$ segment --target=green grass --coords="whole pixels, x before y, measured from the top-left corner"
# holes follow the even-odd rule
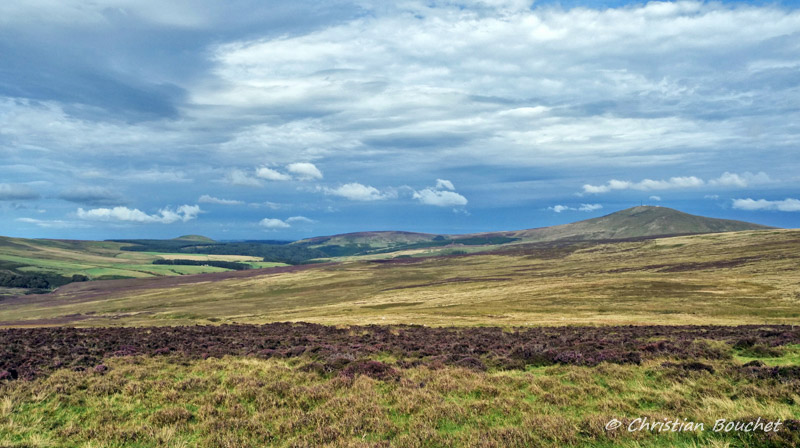
[[[695,372],[680,375],[654,361],[638,366],[600,365],[596,367],[554,366],[521,371],[477,372],[454,367],[398,369],[397,380],[376,380],[365,376],[349,377],[304,371],[309,359],[263,360],[231,357],[192,361],[168,357],[111,358],[107,374],[61,370],[48,377],[30,381],[17,381],[0,385],[0,446],[118,447],[199,446],[363,446],[367,442],[402,447],[435,446],[489,446],[520,447],[603,446],[662,447],[726,446],[730,447],[787,446],[788,440],[710,431],[717,418],[748,420],[755,416],[773,420],[800,419],[799,393],[793,385],[753,379],[731,373],[737,364],[732,361],[713,361],[717,373]],[[707,431],[666,433],[604,429],[607,422],[615,418],[627,424],[642,416],[654,421],[677,418],[705,424]]]
[[[800,344],[796,345],[789,345],[776,348],[771,348],[761,353],[757,353],[761,350],[737,350],[733,357],[738,361],[745,363],[756,360],[760,361],[769,366],[795,366],[800,365]],[[772,350],[775,353],[764,353]]]

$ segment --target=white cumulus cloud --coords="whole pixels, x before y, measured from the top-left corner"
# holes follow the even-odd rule
[[[566,211],[575,211],[590,212],[602,209],[604,207],[600,204],[581,204],[577,207],[572,207],[558,204],[560,205],[551,206],[546,209],[551,210],[556,213],[560,213]]]
[[[441,190],[431,188],[427,188],[413,193],[413,198],[418,200],[424,204],[444,207],[457,206],[463,206],[467,205],[468,201],[465,197],[458,193],[453,191]]]
[[[287,170],[296,176],[300,180],[308,180],[323,179],[323,174],[314,164],[306,162],[299,162],[297,163],[292,163],[287,166]]]
[[[698,187],[705,185],[703,180],[694,176],[687,176],[685,177],[673,177],[667,180],[661,180],[645,179],[639,182],[624,181],[613,179],[604,185],[593,185],[587,184],[583,186],[584,193],[604,193],[616,190],[626,190],[630,189],[646,191]]]
[[[761,210],[772,210],[790,212],[795,212],[800,211],[800,200],[791,198],[789,198],[782,200],[769,200],[761,199],[755,200],[748,198],[746,199],[737,199],[733,200],[733,208],[750,211]]]
[[[444,207],[461,207],[467,205],[468,201],[466,197],[456,192],[454,184],[450,180],[437,179],[435,187],[430,187],[417,191],[413,192],[412,198],[417,200],[423,204]]]
[[[285,181],[290,180],[293,178],[289,175],[267,167],[259,167],[256,171],[256,176],[263,179],[275,181]]]
[[[719,178],[710,180],[709,185],[715,186],[746,187],[755,184],[760,184],[767,183],[771,181],[770,177],[765,172],[760,172],[755,174],[747,172],[740,174],[725,172]]]
[[[680,176],[662,180],[646,179],[636,182],[624,180],[613,179],[601,185],[584,184],[583,193],[598,194],[618,190],[631,190],[648,191],[678,189],[695,188],[706,186],[719,187],[737,187],[741,188],[756,184],[768,183],[772,180],[766,173],[762,172],[755,174],[748,172],[740,174],[725,172],[718,178],[712,179],[707,182],[697,176]]]
[[[376,188],[371,186],[358,183],[348,183],[335,188],[324,188],[323,190],[326,194],[338,196],[357,201],[371,201],[384,200],[390,197],[390,195],[382,192]]]
[[[440,189],[455,190],[454,184],[451,181],[442,179],[437,179],[436,182],[436,189]]]
[[[599,210],[603,208],[604,207],[600,204],[581,204],[578,208],[579,211],[589,212]]]
[[[282,220],[274,218],[263,218],[259,223],[259,225],[268,229],[283,229],[292,227],[288,223]]]
[[[287,218],[286,222],[291,223],[299,222],[302,223],[315,223],[316,221],[312,219],[308,218],[304,216],[293,216],[288,218]]]
[[[99,221],[114,221],[144,223],[156,223],[169,224],[180,221],[186,222],[197,218],[198,214],[202,212],[199,206],[195,205],[183,205],[174,210],[166,208],[160,210],[155,214],[148,214],[138,209],[133,209],[126,207],[98,208],[86,210],[79,208],[76,215],[81,219]]]
[[[206,203],[222,205],[241,205],[245,202],[238,200],[225,199],[214,197],[206,194],[201,196],[198,200],[199,203]]]

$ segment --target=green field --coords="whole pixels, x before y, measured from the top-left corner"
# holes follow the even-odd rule
[[[155,265],[153,261],[161,259],[174,259],[245,262],[253,268],[284,266],[284,263],[262,262],[261,258],[231,255],[208,255],[126,251],[122,249],[130,244],[125,243],[92,241],[38,240],[0,237],[0,270],[11,267],[15,272],[32,274],[45,273],[69,277],[76,274],[85,275],[94,280],[112,278],[142,278],[228,271],[219,267],[207,266]]]

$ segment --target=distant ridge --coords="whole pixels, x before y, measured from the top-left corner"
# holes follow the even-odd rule
[[[311,238],[295,242],[310,247],[323,248],[327,246],[361,246],[375,249],[384,248],[423,247],[427,244],[438,246],[444,244],[480,244],[484,240],[488,244],[502,244],[506,242],[543,242],[563,240],[591,241],[679,235],[699,234],[771,229],[772,227],[740,221],[712,218],[688,214],[671,208],[654,206],[636,206],[604,216],[562,225],[513,231],[490,232],[460,235],[446,235],[393,231],[360,232]]]

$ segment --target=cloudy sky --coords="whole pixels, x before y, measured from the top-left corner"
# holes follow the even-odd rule
[[[800,228],[800,6],[797,1],[717,2],[606,2],[505,0],[281,0],[174,0],[28,0],[0,3],[0,235],[92,239],[175,236],[194,232],[220,239],[286,239],[363,230],[397,230],[454,233],[538,227],[594,217],[642,203],[677,208],[688,212]]]

